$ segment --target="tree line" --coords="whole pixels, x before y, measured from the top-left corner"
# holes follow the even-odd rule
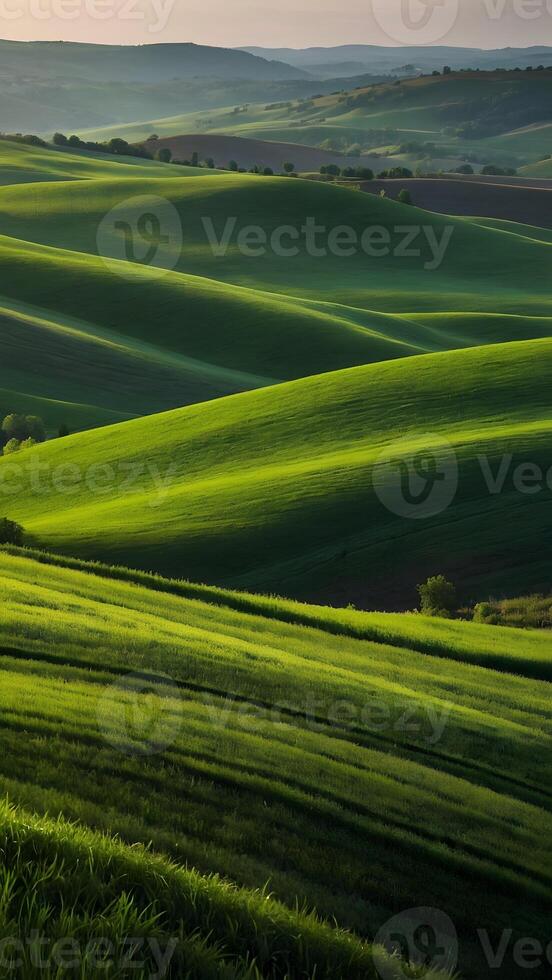
[[[46,430],[43,420],[38,416],[12,413],[5,416],[0,427],[0,455],[6,456],[44,442],[47,438]],[[64,437],[69,435],[69,428],[64,424],[58,428],[58,437]]]

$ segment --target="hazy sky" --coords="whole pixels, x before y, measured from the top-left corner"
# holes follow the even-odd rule
[[[0,0],[0,37],[15,39],[61,39],[108,43],[142,43],[185,41],[230,47],[253,45],[298,47],[355,43],[397,44],[436,43],[485,47],[524,46],[532,44],[552,44],[552,0]]]

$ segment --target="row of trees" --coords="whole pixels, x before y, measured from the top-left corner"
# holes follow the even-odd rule
[[[5,456],[45,441],[46,433],[43,421],[39,416],[11,414],[5,417],[0,428],[0,449]]]
[[[144,146],[135,144],[130,144],[122,138],[113,138],[106,142],[84,141],[75,135],[67,136],[61,132],[56,132],[53,137],[53,142],[55,146],[67,148],[82,149],[98,152],[106,153],[118,156],[122,155],[148,159],[153,159],[152,154]]]
[[[360,167],[356,168],[350,167],[341,168],[335,164],[321,166],[320,171],[321,175],[327,175],[337,177],[355,178],[369,181],[374,179],[374,173],[369,167]],[[407,179],[413,177],[413,173],[408,168],[400,167],[396,167],[381,171],[377,176],[379,179]]]
[[[5,417],[0,427],[0,455],[8,455],[44,442],[47,437],[44,422],[39,416],[12,413]],[[63,437],[69,435],[69,428],[65,425],[61,425],[58,431],[58,436]]]
[[[181,160],[173,159],[172,152],[169,147],[161,147],[156,154],[156,159],[167,164],[171,162],[176,165],[214,169],[216,165],[214,159],[210,157],[202,159],[197,151],[193,153],[189,159]],[[230,172],[258,174],[268,176],[273,176],[275,172],[273,168],[260,164],[255,164],[250,168],[240,167],[236,160],[230,160],[226,167],[220,165],[217,169],[226,170]],[[282,166],[282,175],[291,176],[295,176],[295,164],[291,162],[284,162]]]

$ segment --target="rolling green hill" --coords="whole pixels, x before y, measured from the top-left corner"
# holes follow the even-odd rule
[[[0,481],[7,486],[4,508],[8,516],[22,523],[35,543],[63,551],[210,582],[298,596],[326,597],[343,605],[351,599],[365,607],[403,608],[415,602],[415,585],[433,572],[449,572],[467,597],[486,598],[490,590],[519,591],[549,586],[548,562],[550,489],[545,484],[550,464],[550,391],[552,340],[544,339],[420,356],[323,375],[78,435],[0,461]],[[460,475],[444,486],[444,504],[420,521],[401,511],[399,458],[407,461],[431,450],[435,442],[438,470],[453,452]],[[540,485],[518,488],[516,473],[521,464],[543,467]],[[39,491],[31,482],[32,459],[45,473]],[[73,468],[59,489],[58,477],[66,462]]]
[[[518,939],[549,943],[552,914],[551,717],[552,650],[548,631],[529,628],[549,616],[552,480],[552,232],[536,226],[548,191],[497,183],[458,181],[457,193],[481,204],[459,217],[425,211],[350,184],[224,172],[0,141],[0,417],[19,412],[42,417],[50,438],[23,450],[3,432],[0,462],[0,541],[23,539],[26,549],[0,545],[0,972],[7,947],[19,940],[22,961],[7,972],[24,980],[129,980],[406,980],[481,980],[494,974],[484,948],[503,950],[500,980],[519,980]],[[321,144],[365,162],[485,160],[537,163],[550,132],[551,71],[447,73],[266,106],[250,103],[187,118],[190,130]],[[242,65],[259,69],[245,85],[308,85],[302,74],[242,53],[175,45],[127,48],[0,43],[0,74],[12,79],[4,111],[28,107],[48,125],[52,104],[101,124],[140,106],[145,134],[169,132],[179,119],[152,126],[149,108],[170,89],[165,111],[184,111],[200,81],[231,98]],[[413,613],[419,583],[443,574],[458,588],[456,605],[479,603],[472,622]],[[104,936],[113,961],[35,968],[33,943],[45,934],[47,946],[69,936],[81,946]],[[439,971],[404,962],[410,933],[425,959],[444,947]],[[120,960],[131,936],[141,937],[142,965],[133,970]],[[428,949],[427,907],[446,917]],[[118,85],[118,97],[104,109],[105,93]],[[54,50],[59,51],[59,76],[50,76]],[[531,210],[512,208],[533,194]]]
[[[459,965],[465,980],[486,976],[475,929],[488,929],[494,943],[502,929],[546,939],[552,900],[550,870],[550,736],[549,701],[550,649],[539,633],[383,614],[342,613],[272,602],[266,617],[254,609],[265,600],[219,593],[123,572],[57,562],[44,556],[4,551],[0,552],[3,610],[0,625],[1,671],[0,788],[21,811],[0,810],[0,845],[8,860],[1,873],[6,881],[0,935],[18,935],[36,922],[33,904],[24,904],[24,890],[33,887],[38,901],[50,905],[40,928],[49,937],[64,935],[68,916],[79,939],[98,933],[99,924],[117,942],[130,930],[161,942],[180,936],[171,976],[242,978],[368,980],[376,977],[370,947],[291,908],[297,899],[370,941],[394,912],[427,904],[429,879],[432,902],[451,917],[459,938]],[[272,901],[204,875],[220,874],[244,889],[260,889],[269,879]],[[517,977],[508,953],[500,977]],[[373,639],[353,639],[350,628],[375,633]],[[507,673],[495,670],[500,649],[507,659]],[[57,822],[42,818],[46,812],[64,815]],[[135,845],[151,841],[153,854]],[[96,833],[119,834],[120,843]]]
[[[1,188],[0,205],[3,216],[3,263],[9,264],[10,236],[20,240],[65,250],[58,256],[69,276],[71,263],[79,262],[84,289],[87,277],[106,264],[65,253],[77,252],[98,255],[98,231],[107,214],[144,196],[174,206],[182,229],[183,244],[174,239],[166,260],[170,270],[208,279],[214,294],[218,292],[214,281],[308,300],[311,307],[321,300],[344,307],[388,313],[471,311],[548,315],[550,308],[549,288],[550,249],[532,238],[519,241],[467,221],[436,215],[350,189],[288,179],[229,174],[191,180],[82,181],[52,184],[47,190],[25,186]],[[97,314],[105,325],[121,329],[121,311],[115,320],[109,312],[109,295],[117,282],[122,297],[127,276],[135,281],[153,279],[142,265],[131,273],[117,265],[118,275],[106,276]],[[358,238],[352,254],[344,254],[332,245],[328,235],[344,225],[351,227]],[[266,239],[257,256],[238,246],[237,236],[254,225]],[[105,257],[125,256],[120,234],[114,230],[113,221],[101,243]],[[56,252],[24,247],[20,261],[48,262],[53,284]],[[390,240],[376,243],[372,256],[359,245],[363,232],[383,228]],[[295,229],[296,240],[282,239],[282,255],[270,244],[275,232],[283,226]],[[25,295],[18,295],[17,277],[9,277],[5,293],[32,303],[33,284],[27,284]],[[321,229],[310,248],[303,228],[309,220]],[[182,281],[168,274],[156,290],[177,288]],[[326,312],[354,319],[355,311],[335,309]],[[70,313],[71,295],[58,300],[59,307]],[[48,295],[39,272],[40,294]],[[365,317],[360,313],[359,326],[370,326]],[[415,231],[411,240],[406,242],[408,229]],[[228,243],[220,245],[226,228]],[[291,247],[300,254],[287,254]],[[260,245],[255,238],[253,253]]]
[[[400,165],[428,172],[454,169],[465,159],[473,160],[477,170],[484,162],[513,167],[534,163],[550,150],[550,94],[552,70],[538,72],[494,71],[464,71],[363,85],[356,88],[336,85],[333,93],[266,104],[257,100],[238,107],[228,101],[208,111],[168,114],[152,121],[139,118],[115,133],[113,127],[89,129],[90,138],[103,138],[119,134],[130,140],[146,140],[152,131],[164,136],[175,136],[197,132],[304,144],[347,152],[354,146],[369,157],[367,164],[380,169]],[[401,152],[401,144],[418,144],[417,148]]]
[[[50,426],[58,425],[60,401],[70,429],[157,412],[265,385],[352,366],[459,347],[548,336],[550,332],[550,243],[536,238],[534,229],[512,226],[517,234],[505,234],[503,227],[431,214],[347,189],[294,180],[231,174],[173,178],[184,169],[154,163],[162,178],[113,179],[112,173],[126,164],[75,156],[89,168],[88,178],[0,187],[3,236],[0,240],[2,346],[5,390],[47,400],[41,412]],[[98,257],[99,233],[112,209],[143,200],[171,208],[183,240],[173,239],[162,270],[123,262],[124,246],[114,228],[116,211],[101,242],[103,255]],[[237,235],[253,224],[269,239],[283,223],[297,229],[299,254],[250,256],[237,246]],[[346,223],[360,239],[367,228],[389,237],[388,255],[370,256],[361,250],[347,259],[330,251],[327,236]],[[326,254],[313,253],[300,231],[309,220],[326,229],[321,240]],[[221,239],[227,221],[231,222],[230,242],[224,254],[214,254],[208,238]],[[415,232],[418,255],[399,254],[411,227]],[[52,173],[73,155],[51,152]],[[49,162],[49,151],[40,151],[41,166]],[[17,399],[9,398],[6,404],[17,411]]]
[[[521,173],[529,177],[535,177],[552,178],[552,158],[551,158],[523,167]]]
[[[101,179],[123,180],[136,178],[159,177],[180,177],[200,174],[204,176],[209,175],[208,171],[198,168],[173,168],[159,162],[135,157],[120,157],[115,159],[107,154],[84,151],[58,150],[14,142],[4,139],[0,139],[0,187],[7,185],[57,181]]]

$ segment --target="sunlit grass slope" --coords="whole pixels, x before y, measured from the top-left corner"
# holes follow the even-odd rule
[[[253,388],[275,382],[278,378],[267,378],[185,356],[156,345],[154,335],[150,342],[98,327],[93,322],[46,311],[7,300],[0,307],[0,347],[2,354],[2,383],[6,386],[0,393],[0,412],[29,411],[42,417],[51,431],[64,422],[73,430],[93,427]],[[94,316],[94,309],[83,305],[82,316]]]
[[[329,316],[345,318],[362,327],[371,326],[361,312],[401,313],[429,311],[498,312],[541,315],[550,313],[549,281],[552,253],[546,243],[521,234],[518,241],[498,229],[428,212],[353,190],[314,182],[247,175],[225,175],[191,180],[82,181],[50,185],[46,194],[37,187],[11,187],[0,190],[3,235],[94,257],[98,252],[98,229],[112,209],[143,197],[167,199],[178,212],[184,244],[173,237],[166,261],[177,272],[316,302],[338,304],[338,308],[323,308]],[[141,314],[136,301],[134,310],[124,291],[124,267],[88,264],[81,260],[83,290],[96,269],[105,271],[100,303],[96,298],[97,315],[108,320],[110,295],[117,283],[121,292],[119,318],[124,318],[127,305],[133,319]],[[359,244],[345,256],[327,240],[331,232],[346,226],[354,230],[358,241],[367,229],[381,229],[375,253],[367,255]],[[52,292],[56,284],[56,253],[24,250],[21,262],[35,257],[38,287],[43,288],[40,258],[47,263]],[[237,235],[253,225],[268,239],[257,256],[238,246]],[[6,268],[10,294],[16,296],[17,276],[12,274],[10,238],[3,238],[0,269]],[[121,256],[121,233],[112,225],[102,237],[102,251]],[[270,244],[274,231],[289,226],[296,230],[296,241],[283,236],[281,254]],[[312,247],[307,246],[304,228],[309,220],[319,228]],[[172,270],[159,285],[167,290],[179,284]],[[64,275],[69,273],[74,256],[64,254]],[[60,298],[65,307],[76,298],[74,290],[67,289],[68,296]],[[216,248],[226,231],[228,239],[217,255]],[[381,243],[381,230],[389,239]]]
[[[351,599],[367,607],[403,608],[416,600],[415,585],[430,573],[449,572],[468,597],[487,598],[490,589],[519,591],[549,586],[550,496],[545,477],[550,464],[552,341],[548,339],[462,350],[349,369],[236,396],[55,441],[18,457],[20,468],[14,476],[11,459],[0,460],[5,514],[23,523],[33,541],[64,551],[216,583],[299,596],[324,596],[345,603]],[[453,472],[443,491],[450,494],[432,516],[413,520],[394,509],[397,495],[403,494],[399,464],[429,450],[437,438],[458,464],[458,487]],[[541,467],[528,489],[516,472],[522,463]],[[46,476],[38,492],[24,459],[42,467]],[[70,463],[74,469],[60,491],[57,480],[60,466]]]
[[[120,163],[100,161],[95,178],[0,188],[3,236],[0,240],[2,389],[45,400],[44,414],[49,425],[57,425],[59,401],[71,429],[165,410],[271,384],[356,365],[481,344],[550,336],[550,242],[530,228],[476,223],[435,215],[351,190],[295,180],[233,175],[165,180],[181,168],[155,165],[164,176],[156,179],[100,179],[103,166],[118,169]],[[169,201],[182,228],[183,245],[175,239],[164,270],[111,258],[124,253],[115,226],[102,240],[103,256],[98,255],[98,230],[114,207],[144,196]],[[237,246],[236,236],[247,227],[256,226],[269,237],[284,224],[299,231],[299,254],[250,256]],[[360,237],[367,228],[389,236],[389,254],[371,258],[360,249],[349,257],[333,254],[326,236],[346,224]],[[322,231],[323,255],[306,247],[301,230],[310,217]],[[228,221],[232,230],[227,249],[215,255],[208,239],[205,220],[212,222],[211,234],[220,239]],[[418,255],[400,252],[412,227]],[[32,151],[36,148],[15,146],[14,154]],[[68,154],[52,152],[62,163]]]
[[[113,158],[111,155],[86,151],[62,150],[34,146],[0,139],[0,185],[25,184],[35,182],[61,181],[85,179],[117,179],[121,180],[136,178],[185,176],[199,173],[205,175],[206,171],[199,168],[176,168],[154,161],[132,157]],[[42,188],[41,194],[47,194],[47,190]]]
[[[320,146],[329,140],[342,149],[357,143],[365,150],[395,151],[392,158],[374,161],[382,169],[394,162],[409,166],[416,160],[416,155],[395,154],[400,143],[416,142],[433,144],[434,149],[417,155],[424,172],[435,172],[448,162],[449,170],[455,157],[459,161],[467,154],[474,154],[477,160],[515,166],[539,160],[550,148],[550,104],[551,72],[484,71],[420,77],[362,87],[307,99],[275,102],[268,104],[248,102],[236,113],[234,104],[185,114],[90,131],[91,138],[108,138],[119,134],[130,140],[146,140],[153,130],[161,136],[200,133],[231,135]],[[472,139],[466,124],[476,124]],[[454,134],[458,129],[465,129],[462,137]]]
[[[151,841],[154,850],[203,874],[218,872],[246,889],[269,884],[275,898],[291,907],[297,898],[369,940],[392,913],[429,904],[447,911],[459,932],[462,976],[475,980],[484,975],[476,953],[475,928],[546,938],[551,908],[549,683],[550,651],[538,633],[396,616],[339,613],[203,589],[170,583],[113,569],[74,568],[14,551],[0,554],[3,603],[0,618],[0,713],[0,786],[11,802],[42,815],[47,811],[120,836],[122,845],[68,827],[1,811],[1,848],[16,869],[15,893],[7,903],[7,922],[18,908],[21,887],[37,879],[38,897],[48,894],[51,908],[47,929],[59,930],[58,908],[74,909],[85,936],[104,908],[110,932],[120,937],[121,892],[133,901],[128,921],[160,913],[155,934],[165,938],[184,919],[179,965],[194,954],[193,929],[200,963],[212,963],[210,976],[238,976],[245,955],[256,956],[261,977],[371,978],[370,950],[280,907],[167,865],[166,860],[123,845]],[[216,942],[227,952],[229,973],[217,973]],[[137,709],[152,712],[149,725],[132,727]],[[494,657],[501,645],[511,659],[499,674]],[[371,639],[356,639],[346,633],[351,628],[375,632]],[[51,866],[49,883],[36,871]],[[508,963],[500,976],[516,977]],[[266,617],[254,610],[269,603]],[[58,867],[66,859],[64,882]]]
[[[550,335],[550,244],[522,226],[512,226],[515,232],[435,215],[353,191],[297,181],[234,175],[193,180],[78,181],[2,189],[0,199],[5,237],[0,240],[4,367],[3,386],[27,395],[97,407],[98,425],[104,410],[129,415],[144,414],[255,387],[355,365],[466,346]],[[328,232],[346,223],[360,234],[367,228],[385,229],[395,250],[404,240],[404,229],[420,227],[419,256],[393,254],[371,259],[361,251],[355,256],[312,255],[304,248],[295,256],[244,256],[233,238],[225,255],[213,255],[203,223],[208,216],[220,237],[228,220],[236,220],[235,233],[252,224],[270,234],[284,223],[300,229],[310,215]],[[97,231],[107,212],[135,194],[166,198],[177,208],[185,242],[168,261],[177,267],[159,277],[158,269],[98,257]],[[432,257],[429,241],[446,243],[440,264],[430,269]]]
[[[38,933],[47,940],[47,949],[70,936],[80,950],[90,950],[81,967],[88,980],[123,976],[125,971],[142,980],[159,974],[175,980],[254,980],[283,977],[373,978],[377,976],[370,947],[344,931],[326,926],[313,915],[291,910],[261,893],[238,888],[213,875],[203,876],[135,844],[132,848],[106,834],[95,833],[61,819],[40,818],[6,803],[0,803],[0,881],[3,899],[0,920],[0,937],[23,943],[20,976],[35,976],[28,936]],[[103,963],[99,954],[101,940],[111,945]],[[131,955],[128,939],[139,939]],[[441,975],[434,971],[430,980],[438,980]],[[3,963],[9,963],[7,947]],[[47,975],[54,976],[55,965]]]

